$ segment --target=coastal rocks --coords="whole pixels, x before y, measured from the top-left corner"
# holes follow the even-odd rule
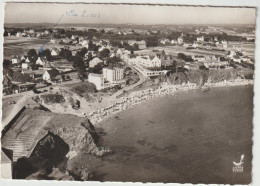
[[[93,174],[86,168],[82,167],[80,168],[76,168],[72,170],[68,170],[69,174],[72,175],[75,180],[84,181],[90,180],[93,176]]]
[[[82,125],[68,127],[54,128],[51,129],[52,132],[60,136],[69,146],[70,151],[68,152],[67,156],[70,160],[71,159],[77,155],[82,149],[87,153],[89,153],[98,156],[102,156],[107,153],[111,151],[110,149],[102,148],[101,148],[96,145],[97,139],[98,141],[98,136],[93,125],[87,120],[84,122],[80,124]]]
[[[67,143],[57,135],[54,134],[50,132],[48,132],[43,138],[39,140],[30,156],[27,159],[26,157],[20,158],[17,161],[14,165],[14,174],[16,179],[23,179],[31,175],[31,176],[35,178],[35,179],[39,177],[40,178],[47,175],[51,170],[53,166],[57,166],[65,159],[65,155],[69,152],[69,147]],[[34,175],[32,174],[37,173]]]

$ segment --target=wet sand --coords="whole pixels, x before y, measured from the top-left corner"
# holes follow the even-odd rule
[[[102,136],[99,142],[102,146],[111,148],[115,153],[99,158],[87,154],[83,152],[77,157],[70,162],[75,166],[87,166],[94,172],[94,176],[93,180],[100,181],[119,181],[142,182],[168,182],[191,183],[210,183],[247,184],[251,182],[252,139],[253,93],[253,86],[239,86],[237,87],[229,87],[213,88],[209,91],[205,93],[199,90],[191,90],[147,101],[128,110],[121,112],[114,117],[103,121],[95,126],[103,129],[106,134]],[[239,162],[242,154],[245,155],[243,167],[244,169],[243,173],[232,173],[233,162]]]

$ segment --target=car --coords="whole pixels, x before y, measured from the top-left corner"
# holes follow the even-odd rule
[[[10,101],[9,104],[16,104],[16,101]]]

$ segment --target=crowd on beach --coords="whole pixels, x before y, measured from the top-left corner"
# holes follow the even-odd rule
[[[171,85],[166,83],[162,83],[158,88],[151,88],[149,89],[132,92],[130,95],[122,97],[118,99],[114,100],[112,104],[106,107],[86,114],[86,118],[87,116],[93,124],[99,123],[103,120],[112,116],[115,114],[127,109],[131,108],[136,105],[146,101],[154,98],[159,97],[166,95],[171,95],[178,92],[188,90],[197,89],[205,87],[216,87],[231,86],[252,85],[254,80],[236,79],[235,80],[229,81],[223,80],[225,81],[214,83],[205,83],[203,87],[199,87],[198,85],[191,83],[187,82],[189,83],[178,85]]]

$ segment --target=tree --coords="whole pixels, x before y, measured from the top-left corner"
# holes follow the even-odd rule
[[[122,61],[121,60],[120,57],[114,56],[115,57],[108,58],[107,63],[111,66],[113,66],[111,67],[117,66],[118,62]]]
[[[194,60],[190,57],[192,56],[185,55],[184,53],[178,53],[178,59],[179,59],[183,60],[187,62],[191,62]]]
[[[37,53],[35,49],[30,49],[27,53],[28,57],[32,57],[37,56]]]
[[[93,67],[94,68],[89,68],[88,72],[90,73],[94,73],[101,74],[102,72],[103,67],[102,63],[98,63],[98,64]]]
[[[105,59],[109,57],[110,51],[110,50],[106,48],[104,49],[100,52],[100,57],[101,59]]]
[[[9,77],[9,78],[13,77],[13,74],[12,65],[11,61],[5,59],[3,62],[3,74]]]
[[[62,48],[60,54],[59,53],[60,57],[61,57],[65,59],[70,60],[70,59],[72,56],[72,52],[70,50]]]
[[[41,52],[39,52],[38,56],[43,57],[47,57],[45,58],[49,61],[52,59],[51,52],[49,49],[46,49]]]
[[[73,66],[77,71],[79,75],[80,79],[82,79],[83,81],[84,75],[85,70],[86,72],[86,67],[83,61],[83,58],[79,56],[73,56],[71,59],[72,63],[73,61]]]
[[[83,58],[84,56],[85,58],[85,55],[88,51],[86,47],[84,47],[80,50],[82,51],[77,52],[76,55],[77,56],[79,56]]]

